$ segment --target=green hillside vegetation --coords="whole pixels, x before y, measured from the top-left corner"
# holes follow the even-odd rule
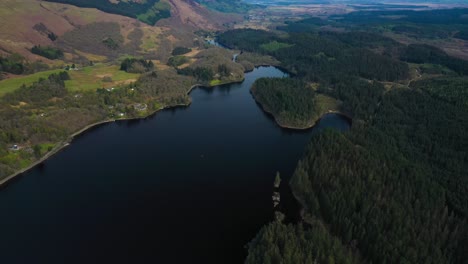
[[[239,64],[232,61],[233,52],[225,49],[214,47],[213,47],[200,51],[194,58],[196,60],[187,67],[177,70],[179,74],[187,76],[195,77],[199,83],[208,86],[213,86],[233,82],[243,81],[245,69]]]
[[[121,65],[97,64],[68,71],[66,79],[61,70],[45,72],[5,80],[0,82],[2,96],[0,99],[0,179],[28,166],[42,157],[59,149],[68,142],[71,134],[93,123],[124,118],[137,118],[144,117],[164,107],[189,104],[190,99],[187,93],[195,83],[200,83],[194,77],[180,75],[174,68],[155,69],[152,61],[148,60],[127,58],[123,60]],[[242,68],[231,61],[232,55],[229,51],[213,50],[200,55],[196,67],[211,66],[212,60],[220,63],[210,67],[196,71],[202,73],[206,71],[213,73],[206,80],[207,85],[213,81],[226,82],[232,77],[241,78],[240,76],[230,74]],[[125,72],[134,70],[137,64],[146,73],[138,74]],[[136,109],[135,104],[148,106],[143,110]],[[20,145],[20,150],[10,149],[14,145]],[[24,63],[24,59],[12,57],[17,61]],[[112,29],[113,24],[105,24]],[[54,76],[64,77],[58,79]]]
[[[49,66],[41,61],[34,61],[32,62],[28,61],[22,56],[16,53],[11,54],[5,57],[0,56],[0,81],[4,73],[8,73],[17,75],[30,74],[37,72],[45,71],[49,70]],[[0,89],[0,92],[4,89]]]
[[[50,75],[52,74],[61,72],[63,70],[48,70],[50,71],[45,71],[29,75],[19,77],[15,78],[10,78],[5,80],[1,80],[0,83],[0,97],[17,89],[23,85],[27,85],[28,86],[42,78],[45,79]]]
[[[34,54],[36,54],[49,59],[54,60],[63,58],[64,55],[62,50],[49,46],[45,47],[38,45],[36,45],[31,48],[31,52]]]
[[[47,0],[47,1],[67,4],[71,4],[79,7],[96,8],[105,12],[109,13],[122,15],[134,18],[137,18],[141,21],[150,25],[154,25],[157,21],[161,19],[170,17],[170,6],[166,3],[159,0],[131,1],[118,1],[117,3],[113,3],[107,0],[96,0],[92,1],[84,0]]]
[[[80,71],[71,71],[67,73],[59,72],[38,80],[29,85],[24,85],[7,94],[0,98],[0,179],[22,168],[26,167],[47,153],[55,150],[67,142],[71,134],[95,122],[125,118],[143,117],[164,107],[184,104],[188,104],[190,100],[187,94],[194,82],[191,78],[178,75],[174,69],[169,69],[162,71],[154,71],[144,74],[134,83],[115,87],[115,89],[104,89],[100,88],[75,90],[68,88],[69,82],[75,81],[73,75]],[[136,110],[134,106],[135,103],[148,105],[145,111]],[[21,146],[21,150],[9,150],[15,144]],[[83,70],[82,74],[85,80],[91,80]],[[110,71],[105,67],[101,67],[101,71]],[[40,148],[40,153],[33,150]],[[117,72],[119,67],[115,67]]]
[[[54,73],[48,76],[47,79],[41,78],[36,82],[29,86],[23,85],[18,89],[11,93],[6,94],[3,99],[8,102],[12,104],[17,104],[21,102],[30,103],[42,103],[52,98],[58,97],[56,98],[64,97],[67,93],[65,86],[65,81],[71,79],[68,73],[62,71],[56,74]]]
[[[94,91],[98,88],[106,87],[105,88],[118,86],[121,84],[129,83],[138,79],[140,75],[139,73],[130,73],[120,70],[120,66],[103,64],[96,64],[93,66],[89,66],[81,68],[78,70],[69,71],[70,79],[65,81],[66,88],[70,91],[78,92],[79,91]],[[16,90],[23,85],[29,86],[41,78],[46,79],[49,75],[63,71],[60,68],[55,70],[49,70],[27,75],[20,76],[3,80],[0,81],[0,97]],[[105,82],[104,78],[106,77],[112,81]]]
[[[23,74],[25,70],[25,67],[23,63],[23,58],[19,58],[19,59],[12,56],[10,56],[6,58],[0,56],[0,72],[5,72],[15,74]]]
[[[137,15],[137,18],[141,21],[148,24],[153,25],[158,21],[161,19],[168,18],[171,16],[170,9],[171,9],[170,5],[166,2],[160,1],[158,1],[150,8],[144,13]]]

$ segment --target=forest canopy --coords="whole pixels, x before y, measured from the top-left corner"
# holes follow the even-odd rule
[[[141,21],[148,24],[153,25],[159,20],[161,19],[170,17],[170,6],[166,3],[164,3],[159,0],[133,1],[118,1],[117,3],[113,3],[107,0],[95,0],[91,1],[87,0],[46,0],[46,1],[62,3],[75,5],[81,7],[96,8],[105,12],[110,13],[122,15],[134,18],[137,18]]]
[[[259,79],[252,88],[252,93],[265,109],[278,117],[276,121],[302,119],[317,110],[317,97],[325,95],[341,102],[338,109],[354,119],[350,132],[342,133],[331,131],[314,134],[303,158],[299,163],[291,181],[293,192],[304,207],[303,223],[288,225],[276,222],[266,225],[249,245],[248,263],[356,263],[410,263],[462,263],[466,260],[468,203],[466,197],[468,182],[468,157],[466,151],[468,147],[468,115],[466,110],[467,74],[467,61],[453,57],[438,48],[424,44],[404,45],[380,34],[369,32],[320,32],[318,26],[324,21],[313,19],[309,21],[293,22],[280,29],[288,31],[288,35],[249,29],[238,29],[221,33],[217,39],[223,45],[245,51],[274,57],[293,75],[293,79]],[[437,14],[443,23],[452,24],[448,14],[465,14],[459,10],[421,13],[410,18],[424,24],[429,14]],[[353,21],[354,17],[347,15],[346,20]]]
[[[302,81],[289,78],[262,78],[255,81],[254,85],[252,86],[251,91],[255,98],[262,106],[266,111],[272,113],[275,117],[278,123],[287,126],[302,128],[312,126],[320,116],[320,110],[315,100],[315,93],[312,88]]]

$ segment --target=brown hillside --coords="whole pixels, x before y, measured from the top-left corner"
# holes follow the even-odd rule
[[[75,6],[37,0],[1,0],[0,5],[0,16],[3,20],[0,24],[0,54],[19,53],[31,61],[40,60],[50,63],[47,59],[31,54],[28,50],[35,45],[47,45],[58,46],[67,52],[66,56],[67,60],[85,57],[92,60],[117,57],[122,54],[150,54],[154,56],[164,58],[159,52],[166,53],[178,44],[192,45],[194,36],[190,33],[198,29],[214,30],[221,29],[223,24],[238,19],[234,16],[222,15],[208,10],[191,0],[164,0],[171,4],[172,18],[162,20],[155,26],[150,26],[142,23],[132,18],[107,13],[91,8],[80,8]],[[102,40],[107,36],[94,35],[94,41],[75,38],[83,36],[85,32],[89,32],[90,25],[97,23],[110,23],[116,24],[120,28],[119,49],[109,51],[102,48]],[[48,31],[60,36],[58,40],[54,42],[48,38]],[[96,49],[91,48],[96,45]]]

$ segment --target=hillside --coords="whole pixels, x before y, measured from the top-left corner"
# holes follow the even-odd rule
[[[154,25],[158,20],[170,17],[170,8],[165,1],[157,0],[136,1],[102,0],[89,1],[85,0],[45,0],[51,2],[55,2],[74,5],[76,6],[88,8],[96,8],[107,13],[118,14],[130,17],[135,18],[147,24]]]
[[[30,0],[6,0],[0,2],[0,13],[4,21],[0,26],[0,33],[3,37],[0,41],[0,50],[4,53],[10,54],[15,53],[20,54],[30,61],[41,60],[47,63],[51,63],[50,61],[42,57],[32,54],[28,51],[33,45],[52,46],[60,46],[61,37],[67,33],[75,30],[79,30],[81,27],[95,23],[111,23],[118,26],[118,34],[122,35],[124,43],[128,43],[130,33],[136,30],[140,30],[143,34],[142,39],[149,35],[154,36],[158,36],[162,34],[165,29],[152,27],[139,23],[134,19],[118,15],[109,14],[95,9],[74,7],[76,6]],[[68,60],[78,59],[81,57],[86,57],[96,59],[96,56],[80,52],[80,47],[64,47],[62,42],[62,48],[66,48],[65,58]],[[58,40],[54,41],[48,37],[48,33],[52,33],[58,36]]]
[[[241,16],[234,14],[224,14],[210,9],[193,0],[167,0],[171,7],[171,18],[160,21],[157,25],[177,26],[176,25],[188,26],[194,29],[202,29],[216,31],[224,28],[224,25],[230,23],[241,20]]]
[[[133,15],[126,12],[127,16],[109,13],[99,10],[104,8],[94,1],[92,5],[99,8],[87,8],[47,1],[25,0],[6,0],[0,2],[0,15],[4,22],[0,24],[0,55],[19,54],[31,62],[40,60],[50,65],[61,65],[65,62],[102,61],[111,60],[119,57],[124,54],[137,56],[141,55],[150,56],[155,59],[167,59],[169,53],[177,45],[193,45],[193,40],[196,36],[192,34],[196,29],[217,30],[222,28],[225,23],[235,21],[239,18],[234,15],[224,15],[207,9],[194,1],[171,0],[158,2],[159,5],[164,5],[171,10],[171,18],[159,20],[156,26],[141,22],[143,16],[136,12],[141,9],[134,8]],[[53,61],[31,53],[30,49],[35,45],[52,46],[64,51],[64,58]],[[81,1],[67,0],[66,2],[76,3]],[[125,9],[128,3],[120,8]],[[113,8],[113,13],[117,13]]]

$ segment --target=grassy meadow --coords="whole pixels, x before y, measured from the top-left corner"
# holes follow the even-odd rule
[[[137,80],[140,74],[128,73],[120,70],[119,65],[97,64],[96,65],[87,67],[77,70],[70,70],[69,73],[71,80],[65,81],[66,87],[71,91],[81,91],[94,90],[98,88],[108,88],[133,82]],[[42,78],[47,78],[49,75],[63,71],[62,69],[58,69],[54,70],[46,71],[29,75],[12,78],[0,81],[0,97],[15,90],[23,85],[30,85]],[[109,77],[111,81],[103,81],[104,77]]]

